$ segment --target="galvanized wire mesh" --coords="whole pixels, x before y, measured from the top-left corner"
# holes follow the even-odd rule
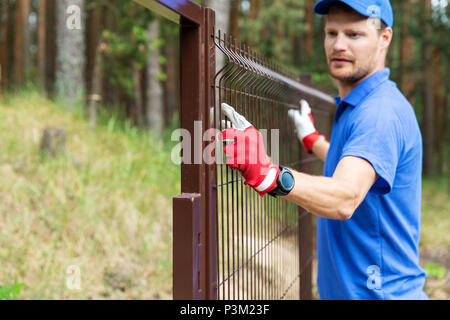
[[[290,202],[267,195],[263,198],[245,184],[239,172],[223,164],[217,166],[217,209],[217,250],[218,299],[300,299],[300,293],[300,223],[302,216],[307,214]],[[222,120],[227,120],[221,114],[221,103],[225,102],[232,106],[259,130],[267,130],[266,150],[274,162],[298,170],[305,159],[301,160],[301,146],[295,134],[295,129],[288,115],[288,110],[299,107],[299,99],[304,95],[294,75],[288,73],[259,55],[256,52],[219,31],[214,37],[215,45],[226,58],[226,65],[216,74],[214,82],[216,100],[214,110],[215,127],[223,131]],[[305,260],[312,262],[312,255]]]
[[[207,129],[216,128],[223,129],[220,103],[225,102],[233,106],[257,128],[266,131],[266,151],[272,158],[273,162],[307,173],[321,174],[322,165],[317,158],[306,154],[295,136],[294,127],[287,115],[290,108],[298,108],[299,98],[306,98],[312,107],[317,129],[323,134],[330,135],[334,102],[331,97],[313,88],[310,82],[302,83],[296,76],[285,71],[244,45],[221,33],[215,33],[215,14],[213,10],[202,7],[189,0],[133,0],[180,25],[180,65],[181,97],[180,118],[181,128],[195,139],[187,139],[187,161],[181,163],[181,195],[173,197],[173,299],[311,299],[313,231],[311,215],[292,203],[267,196],[263,198],[244,184],[240,174],[224,165],[197,161],[210,144],[204,139],[200,142],[195,138],[199,127]],[[217,50],[226,57],[226,65],[215,74]],[[209,133],[202,137],[212,138]]]

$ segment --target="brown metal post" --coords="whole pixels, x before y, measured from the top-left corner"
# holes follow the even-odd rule
[[[300,268],[299,272],[300,276],[300,300],[312,300],[312,268],[313,250],[312,227],[312,218],[311,214],[307,212],[303,209],[299,207],[299,213],[300,217],[299,222],[299,235],[300,239],[299,252],[300,263],[299,264]]]
[[[206,165],[202,158],[207,143],[203,139],[204,131],[210,128],[209,117],[210,107],[215,98],[211,85],[215,70],[215,63],[211,63],[211,57],[216,55],[212,37],[215,20],[214,11],[202,8],[202,16],[200,20],[200,24],[196,24],[182,16],[180,20],[181,62],[181,127],[188,130],[191,134],[191,162],[181,164],[181,186],[182,196],[174,198],[174,299],[216,299],[217,285],[217,278],[216,265],[217,255],[215,247],[216,238],[215,233],[215,206],[216,189],[212,189],[215,179],[215,169],[213,165]],[[185,232],[178,233],[175,228],[179,223],[176,219],[185,222],[191,218],[192,214],[193,226],[200,226],[200,232],[190,235]],[[188,259],[182,250],[186,250],[186,241],[189,245],[193,243],[198,243],[199,255],[194,259]],[[197,193],[195,210],[186,211],[183,204],[185,198],[192,193]],[[196,285],[187,287],[194,291],[186,297],[186,281],[182,281],[181,277],[196,278]],[[186,271],[182,270],[183,266],[188,267]],[[189,217],[182,217],[183,213]]]
[[[216,165],[214,163],[210,165],[205,164],[205,196],[206,208],[204,221],[205,245],[205,257],[206,261],[204,274],[205,276],[205,299],[212,300],[217,300],[218,277],[217,270],[218,259],[217,226],[217,184]],[[210,117],[211,107],[215,105],[215,91],[214,82],[216,67],[216,55],[214,39],[215,17],[215,13],[212,9],[204,8],[203,49],[204,83],[205,103],[204,107],[205,127],[207,130],[215,124],[210,123]]]
[[[300,286],[300,300],[312,300],[312,261],[313,257],[312,220],[312,216],[304,209],[298,206],[299,218],[299,264]],[[301,171],[307,173],[312,174],[311,161],[304,161],[306,153],[302,148],[300,156],[302,160]]]
[[[196,25],[182,18],[180,31],[181,57],[181,127],[188,130],[191,134],[191,156],[190,163],[181,163],[181,185],[182,197],[190,193],[198,193],[196,210],[193,210],[193,224],[200,227],[199,232],[189,235],[174,228],[174,262],[174,299],[203,299],[204,280],[201,272],[204,268],[204,255],[200,252],[204,243],[204,234],[201,230],[202,214],[205,210],[204,193],[205,189],[204,180],[204,164],[194,164],[198,160],[195,151],[198,147],[198,134],[202,135],[203,125],[202,67],[201,63],[202,31],[200,25]],[[185,242],[198,242],[199,256],[189,258],[184,256]],[[176,272],[180,272],[188,279],[196,279],[196,283],[190,296],[177,295],[186,290],[186,284]],[[184,213],[189,216],[190,212],[179,212],[174,202],[174,227],[179,219],[183,222],[188,219],[181,218]],[[199,132],[195,132],[195,121],[199,121],[202,125]],[[188,274],[180,270],[184,267],[192,273]],[[183,257],[175,259],[176,255]]]
[[[174,285],[173,292],[173,298],[176,300],[192,300],[201,298],[200,277],[199,258],[200,260],[201,250],[199,241],[200,229],[199,217],[201,217],[201,198],[200,194],[192,194],[184,193],[183,195],[173,198],[173,281]]]
[[[300,268],[299,272],[300,276],[300,300],[312,300],[312,258],[313,260],[312,218],[311,214],[305,211],[303,208],[299,207],[299,252],[299,264]],[[299,81],[304,84],[309,85],[312,83],[312,74],[301,74],[299,77]],[[302,172],[312,174],[312,167],[310,161],[306,161],[301,165]],[[301,160],[305,160],[307,155],[304,149],[301,149],[301,153],[300,156]]]

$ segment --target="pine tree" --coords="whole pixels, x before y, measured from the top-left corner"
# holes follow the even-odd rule
[[[84,13],[84,0],[59,0],[56,2],[57,6],[57,61],[56,84],[57,94],[59,98],[63,98],[67,102],[73,103],[82,100],[84,96],[84,75],[85,53],[84,22],[85,18]]]
[[[16,88],[19,88],[24,82],[25,76],[25,72],[28,66],[29,42],[29,27],[28,18],[30,13],[31,5],[31,0],[22,0],[20,1],[16,1],[15,33],[14,42],[14,78],[13,78]]]
[[[147,125],[156,133],[161,134],[163,129],[164,120],[163,107],[163,87],[160,78],[161,71],[160,62],[160,46],[161,44],[159,39],[160,27],[160,21],[156,18],[148,25],[148,33],[150,41],[150,45],[146,71],[147,73],[147,98],[146,105]]]
[[[46,72],[46,25],[47,21],[46,16],[46,10],[47,0],[39,0],[38,7],[38,38],[37,42],[38,52],[37,58],[39,78],[39,82],[43,90],[46,88],[46,79],[47,81]]]

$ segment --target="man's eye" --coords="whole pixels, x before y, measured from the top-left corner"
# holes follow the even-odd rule
[[[357,33],[351,33],[348,35],[352,38],[356,38],[359,37],[359,34]]]

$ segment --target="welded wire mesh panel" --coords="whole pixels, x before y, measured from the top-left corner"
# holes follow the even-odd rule
[[[217,265],[218,285],[218,299],[300,299],[300,275],[304,266],[300,266],[300,224],[305,213],[294,204],[284,200],[267,195],[263,198],[245,184],[239,173],[224,164],[218,164],[215,189],[217,193]],[[216,75],[214,82],[215,93],[214,120],[215,128],[224,129],[222,120],[227,120],[221,114],[221,103],[225,102],[232,106],[258,129],[262,132],[266,142],[266,150],[271,159],[275,163],[298,170],[306,161],[314,162],[313,158],[301,159],[301,146],[297,139],[292,121],[288,117],[288,109],[299,108],[299,100],[306,97],[294,75],[289,74],[257,54],[249,48],[219,31],[214,37],[216,47],[226,58],[226,64]],[[312,256],[301,259],[311,264]]]

